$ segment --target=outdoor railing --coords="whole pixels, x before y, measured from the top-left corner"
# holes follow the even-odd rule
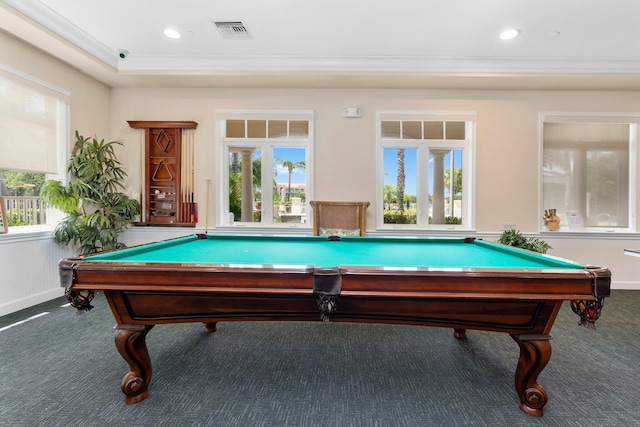
[[[6,212],[6,221],[9,226],[19,226],[45,224],[46,222],[46,211],[43,200],[36,196],[3,196],[4,200]]]

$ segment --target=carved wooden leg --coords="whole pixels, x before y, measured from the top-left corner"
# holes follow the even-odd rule
[[[548,335],[511,335],[513,339],[517,342],[520,348],[520,355],[515,375],[515,386],[520,399],[519,408],[525,413],[532,416],[539,417],[543,416],[543,408],[548,400],[548,396],[544,388],[537,383],[537,378],[549,361],[552,353],[550,342],[551,337]]]
[[[118,324],[116,327],[115,340],[116,348],[124,359],[129,364],[130,372],[123,379],[121,383],[121,390],[126,396],[124,401],[128,404],[134,404],[143,400],[148,397],[148,387],[152,374],[152,367],[145,340],[147,333],[152,329],[154,325],[134,325]]]
[[[461,340],[466,339],[467,339],[466,333],[466,329],[462,329],[454,328],[454,337]]]
[[[209,333],[213,333],[216,332],[217,329],[216,324],[217,326],[217,322],[204,322],[205,330],[205,332]]]

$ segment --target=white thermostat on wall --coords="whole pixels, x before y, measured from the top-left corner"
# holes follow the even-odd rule
[[[352,107],[347,107],[342,110],[342,117],[345,118],[358,118],[362,117],[362,111],[360,108]]]

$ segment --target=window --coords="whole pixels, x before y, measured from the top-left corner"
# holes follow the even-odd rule
[[[223,175],[219,181],[223,187],[220,189],[221,199],[220,225],[295,226],[308,226],[309,199],[313,129],[312,112],[252,112],[218,111],[216,115],[218,120],[223,162],[220,169]]]
[[[64,177],[67,145],[69,138],[69,93],[53,87],[43,82],[0,64],[0,154],[0,194],[4,199],[8,225],[13,227],[46,223],[46,212],[39,196],[40,187],[46,178]]]
[[[46,179],[46,174],[42,173],[25,172],[5,169],[0,169],[0,196],[2,196],[6,211],[7,225],[13,227],[18,226],[46,224],[46,210],[44,206],[43,201],[39,196],[40,190]]]
[[[473,151],[475,135],[475,113],[419,112],[378,112],[377,117],[379,155],[378,176],[378,228],[388,228],[449,229],[454,228],[470,229],[474,227],[474,219],[472,213]]]
[[[631,117],[607,115],[570,115],[543,114],[541,119],[543,160],[542,169],[542,206],[544,210],[554,209],[563,230],[608,231],[635,231],[635,204],[638,124],[640,117]]]

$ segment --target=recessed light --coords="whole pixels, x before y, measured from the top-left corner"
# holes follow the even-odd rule
[[[520,30],[516,28],[510,28],[505,30],[500,33],[500,39],[503,40],[510,40],[515,38],[519,36],[520,32]]]
[[[175,39],[179,39],[181,36],[181,34],[176,30],[169,28],[168,28],[164,30],[164,33],[167,37]]]

